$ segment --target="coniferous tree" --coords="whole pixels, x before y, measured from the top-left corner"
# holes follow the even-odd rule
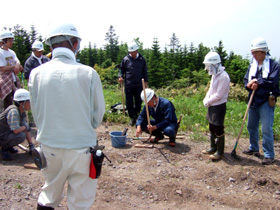
[[[155,87],[160,87],[164,81],[164,75],[161,71],[160,67],[161,59],[161,55],[159,43],[157,38],[154,38],[154,39],[150,56],[148,59],[148,69],[149,81],[149,85]]]
[[[224,47],[222,42],[220,39],[218,46],[219,47],[214,47],[215,51],[216,52],[220,55],[221,59],[222,65],[225,65],[225,62],[227,58],[227,54],[225,50],[224,51]]]
[[[30,54],[31,44],[29,40],[29,35],[26,30],[22,29],[24,28],[19,25],[15,25],[13,29],[14,41],[12,49],[14,50],[16,54],[22,65],[23,65],[25,61],[26,61]]]
[[[112,62],[116,63],[117,61],[118,54],[119,50],[118,43],[118,36],[116,35],[114,27],[111,25],[108,31],[105,36],[105,41],[109,42],[105,45],[105,49],[107,58],[111,59],[112,61]]]
[[[210,50],[208,47],[203,46],[203,45],[201,42],[198,46],[196,53],[196,61],[195,59],[196,64],[195,69],[197,70],[204,69],[204,63],[203,65],[204,58],[206,55]]]

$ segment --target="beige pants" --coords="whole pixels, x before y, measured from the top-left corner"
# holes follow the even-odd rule
[[[38,203],[44,206],[47,206],[55,208],[59,205],[63,198],[63,192],[66,181],[68,181],[67,198],[67,205],[69,210],[89,210],[95,199],[97,180],[89,178],[89,170],[91,155],[89,152],[89,148],[74,150],[59,149],[51,148],[45,145],[40,146],[46,158],[47,164],[46,168],[42,169],[42,173],[45,178],[45,183],[39,196]]]

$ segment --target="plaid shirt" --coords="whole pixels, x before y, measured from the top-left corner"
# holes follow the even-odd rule
[[[0,97],[3,101],[5,99],[8,94],[17,89],[17,87],[20,87],[20,82],[18,77],[16,75],[16,86],[15,83],[13,80],[13,76],[14,72],[12,70],[10,71],[0,71]],[[8,66],[15,65],[16,62],[18,62],[18,59],[13,51],[9,49],[9,50],[5,52],[3,49],[0,49],[1,50],[0,57],[0,66]]]

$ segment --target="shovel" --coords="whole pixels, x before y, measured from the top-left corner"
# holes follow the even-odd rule
[[[253,90],[248,103],[247,107],[242,123],[238,136],[236,140],[234,148],[231,153],[231,157],[232,156],[237,160],[241,160],[239,156],[236,154],[236,150],[238,145],[239,139],[241,135],[245,121],[247,117],[248,112],[253,98],[255,91],[256,90]]]

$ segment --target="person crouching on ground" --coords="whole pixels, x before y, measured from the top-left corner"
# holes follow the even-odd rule
[[[5,111],[0,114],[0,146],[2,146],[2,159],[6,161],[10,161],[14,159],[10,155],[10,153],[16,153],[19,151],[13,147],[23,142],[26,138],[29,144],[29,149],[30,155],[34,147],[30,132],[30,128],[26,120],[26,111],[30,111],[30,95],[28,91],[24,89],[18,89],[14,95],[14,105],[10,105]]]
[[[221,60],[219,54],[215,52],[209,52],[205,57],[204,62],[205,66],[205,70],[207,70],[209,75],[212,75],[210,87],[203,101],[204,106],[208,108],[206,117],[209,122],[210,140],[210,149],[201,151],[204,154],[210,154],[210,158],[213,160],[220,160],[224,153],[225,136],[224,138],[224,122],[226,111],[226,106],[227,98],[229,94],[230,86],[230,79],[228,73],[223,69],[225,69],[221,64]]]
[[[150,125],[148,125],[146,110],[146,106],[145,105],[139,116],[136,123],[136,137],[142,134],[142,131],[148,132],[152,134],[155,138],[150,140],[151,143],[157,143],[158,141],[163,139],[165,135],[169,137],[169,145],[173,147],[176,145],[175,140],[178,127],[177,123],[177,119],[174,106],[170,101],[164,98],[158,97],[156,95],[152,89],[145,89],[147,98],[147,102],[149,113],[154,119],[150,121]],[[142,90],[141,94],[141,98],[144,102],[144,93]]]

